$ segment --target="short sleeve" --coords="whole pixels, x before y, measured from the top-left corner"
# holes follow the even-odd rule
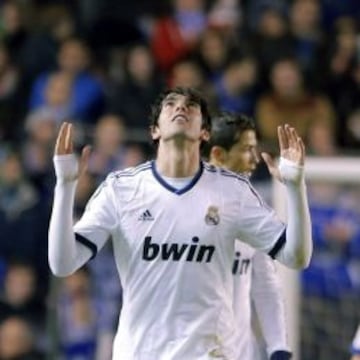
[[[271,252],[282,237],[285,231],[285,225],[278,217],[273,209],[268,206],[252,186],[249,182],[247,185],[242,188],[242,192],[239,197],[240,205],[240,211],[238,225],[238,238],[247,243],[254,248],[267,253]]]
[[[117,212],[114,203],[113,192],[111,187],[111,183],[108,178],[99,186],[87,203],[84,213],[74,227],[75,236],[77,241],[90,248],[91,251],[96,254],[104,245],[107,240],[113,235],[116,229],[117,219]]]

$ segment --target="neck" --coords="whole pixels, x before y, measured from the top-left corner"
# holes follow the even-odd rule
[[[200,159],[200,155],[198,146],[193,146],[189,145],[188,147],[177,148],[165,146],[165,144],[160,142],[157,154],[156,163],[157,170],[164,176],[176,178],[194,176],[199,169]]]

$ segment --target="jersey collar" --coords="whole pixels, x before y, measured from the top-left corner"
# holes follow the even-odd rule
[[[156,168],[156,164],[154,160],[151,161],[151,166],[152,172],[156,180],[164,187],[168,190],[178,195],[181,195],[185,193],[191,189],[198,181],[201,176],[202,175],[204,166],[202,161],[200,161],[200,164],[199,169],[190,182],[184,187],[180,189],[175,188],[169,184],[163,179],[159,173]]]

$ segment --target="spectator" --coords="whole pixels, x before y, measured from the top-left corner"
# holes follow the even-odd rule
[[[30,264],[23,261],[13,261],[8,263],[4,281],[3,290],[0,301],[0,323],[10,316],[20,316],[31,324],[39,338],[44,336],[45,324],[45,304],[43,300],[39,295],[38,290],[38,278],[35,270]]]
[[[97,184],[103,181],[106,174],[110,171],[123,168],[123,159],[126,151],[125,144],[126,129],[125,127],[123,118],[115,115],[107,114],[99,119],[94,130],[93,148],[91,153],[88,167],[89,171],[96,179]]]
[[[147,137],[147,120],[149,109],[157,94],[164,87],[164,80],[161,74],[157,70],[153,56],[148,47],[144,44],[137,44],[128,48],[124,62],[124,64],[120,63],[116,65],[124,70],[124,79],[119,81],[114,81],[110,79],[110,89],[108,97],[108,111],[122,117],[125,121],[125,124],[129,131],[133,133],[135,137],[140,138],[143,142]]]
[[[46,118],[50,121],[54,121],[54,126],[58,127],[63,121],[71,119],[76,121],[72,97],[73,78],[66,72],[53,72],[48,78],[46,86],[44,90],[44,100],[43,104],[31,111],[26,120],[28,127],[31,127],[33,122],[41,118]]]
[[[259,63],[259,82],[267,85],[267,76],[272,66],[279,58],[287,56],[293,56],[294,54],[293,42],[289,31],[284,13],[275,7],[267,6],[261,10],[256,28],[247,38],[251,45],[256,58]]]
[[[360,98],[360,69],[358,56],[359,48],[356,22],[351,18],[343,18],[338,19],[335,25],[335,31],[334,40],[329,45],[326,53],[325,66],[325,71],[322,72],[324,90],[329,96],[333,104],[338,115],[337,132],[337,142],[345,149],[351,147],[351,143],[348,144],[346,139],[347,133],[343,131],[346,120],[350,115],[358,106]]]
[[[223,72],[215,82],[215,93],[219,109],[224,111],[244,113],[249,116],[253,115],[256,98],[257,70],[257,65],[255,59],[246,55],[245,57],[241,57],[231,58],[225,68]]]
[[[0,253],[3,258],[7,260],[12,259],[27,260],[36,270],[38,274],[43,295],[47,288],[48,269],[47,262],[47,231],[46,227],[48,222],[49,210],[48,204],[42,202],[37,191],[25,175],[19,153],[13,150],[4,150],[0,159],[0,231],[2,240],[0,243]]]
[[[19,91],[20,75],[18,68],[14,64],[11,59],[8,50],[5,45],[1,44],[0,47],[0,125],[0,139],[7,141],[21,140],[16,135],[17,130],[19,130],[19,122],[21,106],[20,103]]]
[[[44,354],[40,351],[38,349],[33,335],[31,326],[22,318],[17,316],[14,316],[2,321],[0,325],[0,360],[44,360],[45,358]]]
[[[86,124],[93,124],[99,115],[101,115],[104,109],[104,97],[103,86],[97,78],[91,73],[90,68],[91,56],[90,51],[85,42],[77,38],[72,38],[64,41],[61,46],[58,53],[58,70],[66,74],[73,81],[71,90],[73,118]],[[45,104],[46,87],[52,72],[40,75],[35,81],[31,90],[30,105],[31,110],[37,109]]]
[[[277,126],[287,123],[297,128],[300,135],[305,138],[309,136],[312,128],[318,124],[322,124],[329,129],[331,137],[335,138],[335,125],[336,115],[332,106],[329,100],[326,96],[309,92],[304,83],[304,79],[301,71],[298,62],[290,58],[284,58],[277,61],[271,69],[270,75],[271,91],[261,96],[258,101],[256,108],[258,127],[263,143],[271,151],[275,148],[277,139]]]
[[[91,279],[87,268],[83,268],[64,279],[62,283],[58,300],[58,330],[60,338],[61,348],[61,352],[66,360],[91,360],[95,359],[96,348],[97,326],[98,316],[96,305],[91,286]]]
[[[198,47],[194,51],[194,55],[206,77],[208,80],[213,81],[222,73],[225,68],[228,61],[232,54],[234,45],[226,35],[218,30],[210,28],[205,31],[200,39]]]
[[[318,58],[323,48],[324,35],[321,26],[321,6],[319,0],[295,0],[292,4],[289,12],[290,30],[294,45],[294,55],[299,63],[303,72],[307,79],[312,79],[312,82],[315,82],[318,71]]]
[[[160,18],[155,21],[154,28],[150,38],[151,46],[157,63],[162,70],[168,72],[175,63],[182,58],[188,55],[194,50],[207,26],[207,16],[205,10],[205,0],[171,0],[172,10],[167,16]]]

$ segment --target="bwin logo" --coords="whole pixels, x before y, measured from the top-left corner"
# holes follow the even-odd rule
[[[156,259],[159,256],[161,260],[172,261],[177,261],[184,260],[190,262],[210,262],[215,250],[215,246],[209,245],[198,245],[199,239],[198,237],[191,238],[192,244],[186,244],[170,243],[159,244],[151,242],[152,238],[150,235],[145,238],[142,258],[147,261],[151,261]]]
[[[235,258],[233,263],[232,270],[233,275],[242,275],[247,273],[249,268],[250,263],[250,259],[248,258],[241,258],[241,253],[237,251],[235,253]]]

